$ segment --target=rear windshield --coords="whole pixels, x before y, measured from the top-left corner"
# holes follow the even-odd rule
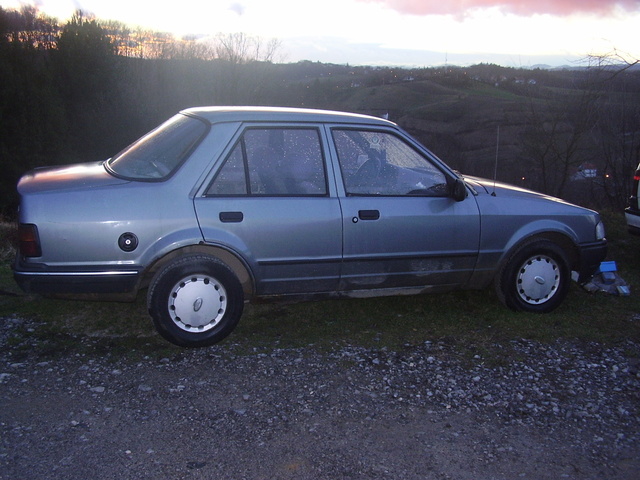
[[[172,175],[197,145],[207,130],[207,125],[203,122],[194,118],[178,114],[136,141],[106,163],[106,169],[116,176],[132,180],[157,181],[167,178]]]

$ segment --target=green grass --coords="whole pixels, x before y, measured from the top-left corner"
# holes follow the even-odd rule
[[[484,291],[466,291],[420,296],[330,300],[303,303],[248,305],[237,329],[219,348],[235,348],[250,351],[313,345],[322,351],[348,345],[378,348],[400,349],[430,341],[444,341],[459,348],[461,352],[491,352],[497,360],[510,341],[523,338],[552,343],[557,339],[572,339],[610,344],[632,340],[640,343],[640,238],[628,235],[622,214],[604,214],[610,245],[609,259],[617,262],[620,275],[631,285],[632,296],[624,297],[588,293],[574,284],[568,298],[560,308],[548,315],[515,313],[502,306],[491,289]],[[6,239],[11,236],[12,225],[0,224],[0,305],[0,317],[18,317],[30,320],[27,327],[13,331],[8,341],[17,352],[30,352],[35,346],[42,355],[109,352],[115,355],[178,355],[181,350],[167,343],[156,334],[147,313],[144,291],[134,303],[59,300],[23,294],[14,283],[9,265],[13,252]]]

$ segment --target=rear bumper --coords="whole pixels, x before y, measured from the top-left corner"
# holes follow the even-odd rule
[[[606,258],[607,250],[607,240],[580,245],[580,262],[578,271],[579,275],[578,282],[583,283],[589,280],[592,275],[597,271],[602,261]]]
[[[629,232],[636,235],[640,235],[640,210],[635,209],[628,207],[625,211],[625,215]]]
[[[52,269],[42,264],[22,264],[17,258],[13,268],[14,279],[21,289],[28,293],[51,294],[113,294],[130,293],[136,290],[141,273],[135,269],[109,269],[89,268],[73,270],[64,270]]]

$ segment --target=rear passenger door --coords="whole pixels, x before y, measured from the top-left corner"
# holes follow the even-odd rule
[[[342,249],[342,227],[340,206],[335,194],[330,196],[330,185],[325,160],[326,146],[323,141],[318,127],[272,126],[253,125],[242,130],[228,150],[223,161],[202,196],[196,198],[195,205],[197,216],[205,241],[211,244],[220,245],[238,253],[248,262],[255,277],[258,295],[289,293],[327,292],[336,290],[339,280]]]

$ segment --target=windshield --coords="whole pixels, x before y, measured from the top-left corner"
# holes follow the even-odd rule
[[[178,114],[167,121],[132,144],[107,162],[106,167],[114,175],[128,179],[154,181],[162,180],[170,176],[180,165],[197,144],[207,129],[207,125],[203,122],[188,116]]]

